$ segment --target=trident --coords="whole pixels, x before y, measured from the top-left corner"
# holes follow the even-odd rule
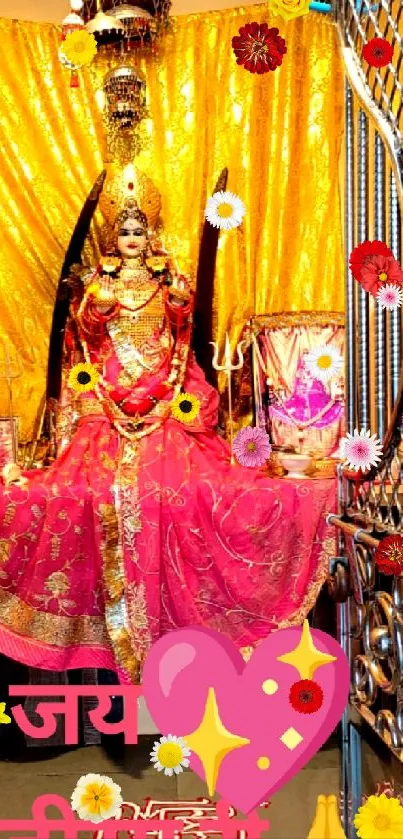
[[[225,372],[227,376],[229,408],[230,438],[231,456],[231,464],[235,463],[233,452],[233,430],[232,391],[232,373],[243,368],[244,363],[244,359],[242,351],[242,345],[246,342],[242,341],[237,344],[237,352],[238,360],[237,364],[232,364],[232,357],[230,341],[228,333],[226,333],[225,345],[223,363],[219,365],[219,350],[217,342],[210,342],[214,349],[214,355],[212,363],[214,369],[218,372]]]

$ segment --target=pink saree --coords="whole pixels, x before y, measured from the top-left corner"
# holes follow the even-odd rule
[[[228,445],[207,425],[193,432],[171,418],[160,429],[139,442],[137,448],[122,444],[107,419],[89,417],[82,420],[70,446],[47,472],[32,472],[28,488],[14,486],[0,493],[0,652],[27,665],[54,670],[95,667],[117,670],[122,680],[134,679],[150,643],[169,630],[190,625],[208,626],[226,633],[240,647],[252,645],[275,628],[301,622],[313,605],[326,576],[328,555],[334,550],[322,515],[334,509],[334,481],[283,481],[229,463]],[[190,366],[186,387],[206,402],[206,420],[213,417],[218,400],[195,365]]]
[[[210,627],[226,633],[239,648],[252,646],[275,628],[301,623],[314,604],[327,573],[329,557],[335,550],[323,515],[335,509],[335,481],[272,480],[262,472],[231,465],[228,445],[216,434],[218,395],[208,384],[192,357],[188,361],[184,389],[199,398],[202,407],[194,425],[186,425],[170,416],[148,436],[131,441],[123,437],[103,413],[82,417],[67,447],[50,468],[29,473],[27,486],[0,487],[0,652],[31,667],[59,671],[75,668],[103,668],[115,671],[123,683],[138,680],[142,662],[152,642],[170,630],[191,625]],[[100,345],[99,340],[90,359],[95,363]]]

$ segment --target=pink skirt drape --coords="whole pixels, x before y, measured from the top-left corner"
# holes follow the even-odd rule
[[[228,445],[213,431],[218,397],[206,384],[199,369],[193,363],[185,386],[202,401],[201,420],[189,428],[170,417],[160,429],[133,444],[121,439],[104,416],[82,419],[69,447],[48,470],[30,473],[27,487],[14,486],[0,491],[0,652],[25,664],[49,670],[96,667],[116,670],[122,681],[134,681],[151,642],[170,630],[191,625],[211,627],[228,635],[239,648],[254,645],[274,628],[301,623],[314,604],[327,573],[329,556],[335,548],[323,515],[335,509],[335,481],[269,479],[263,472],[230,465]]]

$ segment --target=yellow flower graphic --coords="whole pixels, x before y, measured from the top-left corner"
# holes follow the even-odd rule
[[[90,64],[93,60],[97,52],[97,44],[94,36],[84,30],[77,30],[67,35],[65,40],[62,45],[62,50],[64,55],[75,67],[80,68]]]
[[[99,373],[93,365],[88,363],[78,363],[71,370],[68,379],[68,386],[77,393],[86,393],[92,391],[96,385],[99,379]]]
[[[364,805],[360,807],[354,819],[354,824],[356,828],[359,839],[403,839],[403,808],[396,798],[389,798],[384,793],[379,796],[371,795]]]
[[[0,724],[10,724],[12,720],[10,716],[8,716],[5,712],[6,704],[7,703],[4,702],[0,703]]]
[[[190,424],[195,420],[199,413],[201,405],[200,406],[200,401],[197,397],[190,393],[182,393],[172,402],[171,410],[172,408],[172,414],[178,421],[186,424]]]
[[[121,788],[108,777],[97,774],[89,774],[80,778],[71,797],[71,805],[73,810],[77,812],[80,819],[97,823],[114,818],[119,814],[123,800],[121,794]]]
[[[274,15],[279,15],[285,20],[291,20],[309,13],[309,8],[310,0],[271,0],[270,9]]]

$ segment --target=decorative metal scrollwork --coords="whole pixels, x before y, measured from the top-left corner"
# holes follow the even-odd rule
[[[389,747],[397,751],[403,749],[403,578],[381,577],[375,566],[374,555],[377,540],[367,532],[339,520],[339,527],[348,528],[350,532],[344,534],[344,538],[350,574],[350,592],[347,604],[344,599],[338,599],[348,611],[347,618],[352,674],[351,702]],[[345,558],[333,560],[332,579],[337,567],[345,569]],[[381,580],[388,590],[379,587]]]
[[[403,534],[403,454],[402,431],[403,406],[402,341],[402,310],[384,312],[354,279],[348,269],[349,257],[354,248],[366,240],[385,242],[400,263],[402,259],[402,231],[403,183],[402,172],[403,124],[403,7],[400,0],[336,0],[335,9],[346,81],[345,123],[346,335],[346,415],[348,432],[352,434],[355,428],[369,430],[383,441],[383,461],[363,479],[347,477],[339,470],[339,515],[336,519],[340,555],[349,562],[350,592],[348,599],[339,601],[339,623],[342,641],[351,661],[353,706],[393,751],[400,753],[403,748],[403,579],[382,575],[375,564],[374,555],[380,540],[392,534]],[[391,64],[381,68],[370,66],[363,56],[364,46],[373,38],[384,38],[394,47]]]
[[[375,722],[375,730],[382,738],[387,743],[389,739],[393,748],[397,750],[401,749],[403,745],[403,734],[397,722],[395,715],[391,712],[387,710],[383,710],[378,713]]]
[[[353,660],[352,679],[352,685],[355,697],[360,703],[369,707],[374,703],[377,697],[377,686],[373,675],[369,667],[369,662],[365,656],[359,655]]]
[[[363,643],[365,654],[369,663],[369,667],[377,685],[387,693],[395,693],[399,680],[395,650],[392,597],[384,592],[375,592],[374,599],[367,604],[363,630]]]
[[[327,582],[327,586],[328,592],[334,601],[338,603],[343,603],[347,601],[350,593],[350,575],[348,565],[344,557],[337,557],[330,561],[329,576]]]

